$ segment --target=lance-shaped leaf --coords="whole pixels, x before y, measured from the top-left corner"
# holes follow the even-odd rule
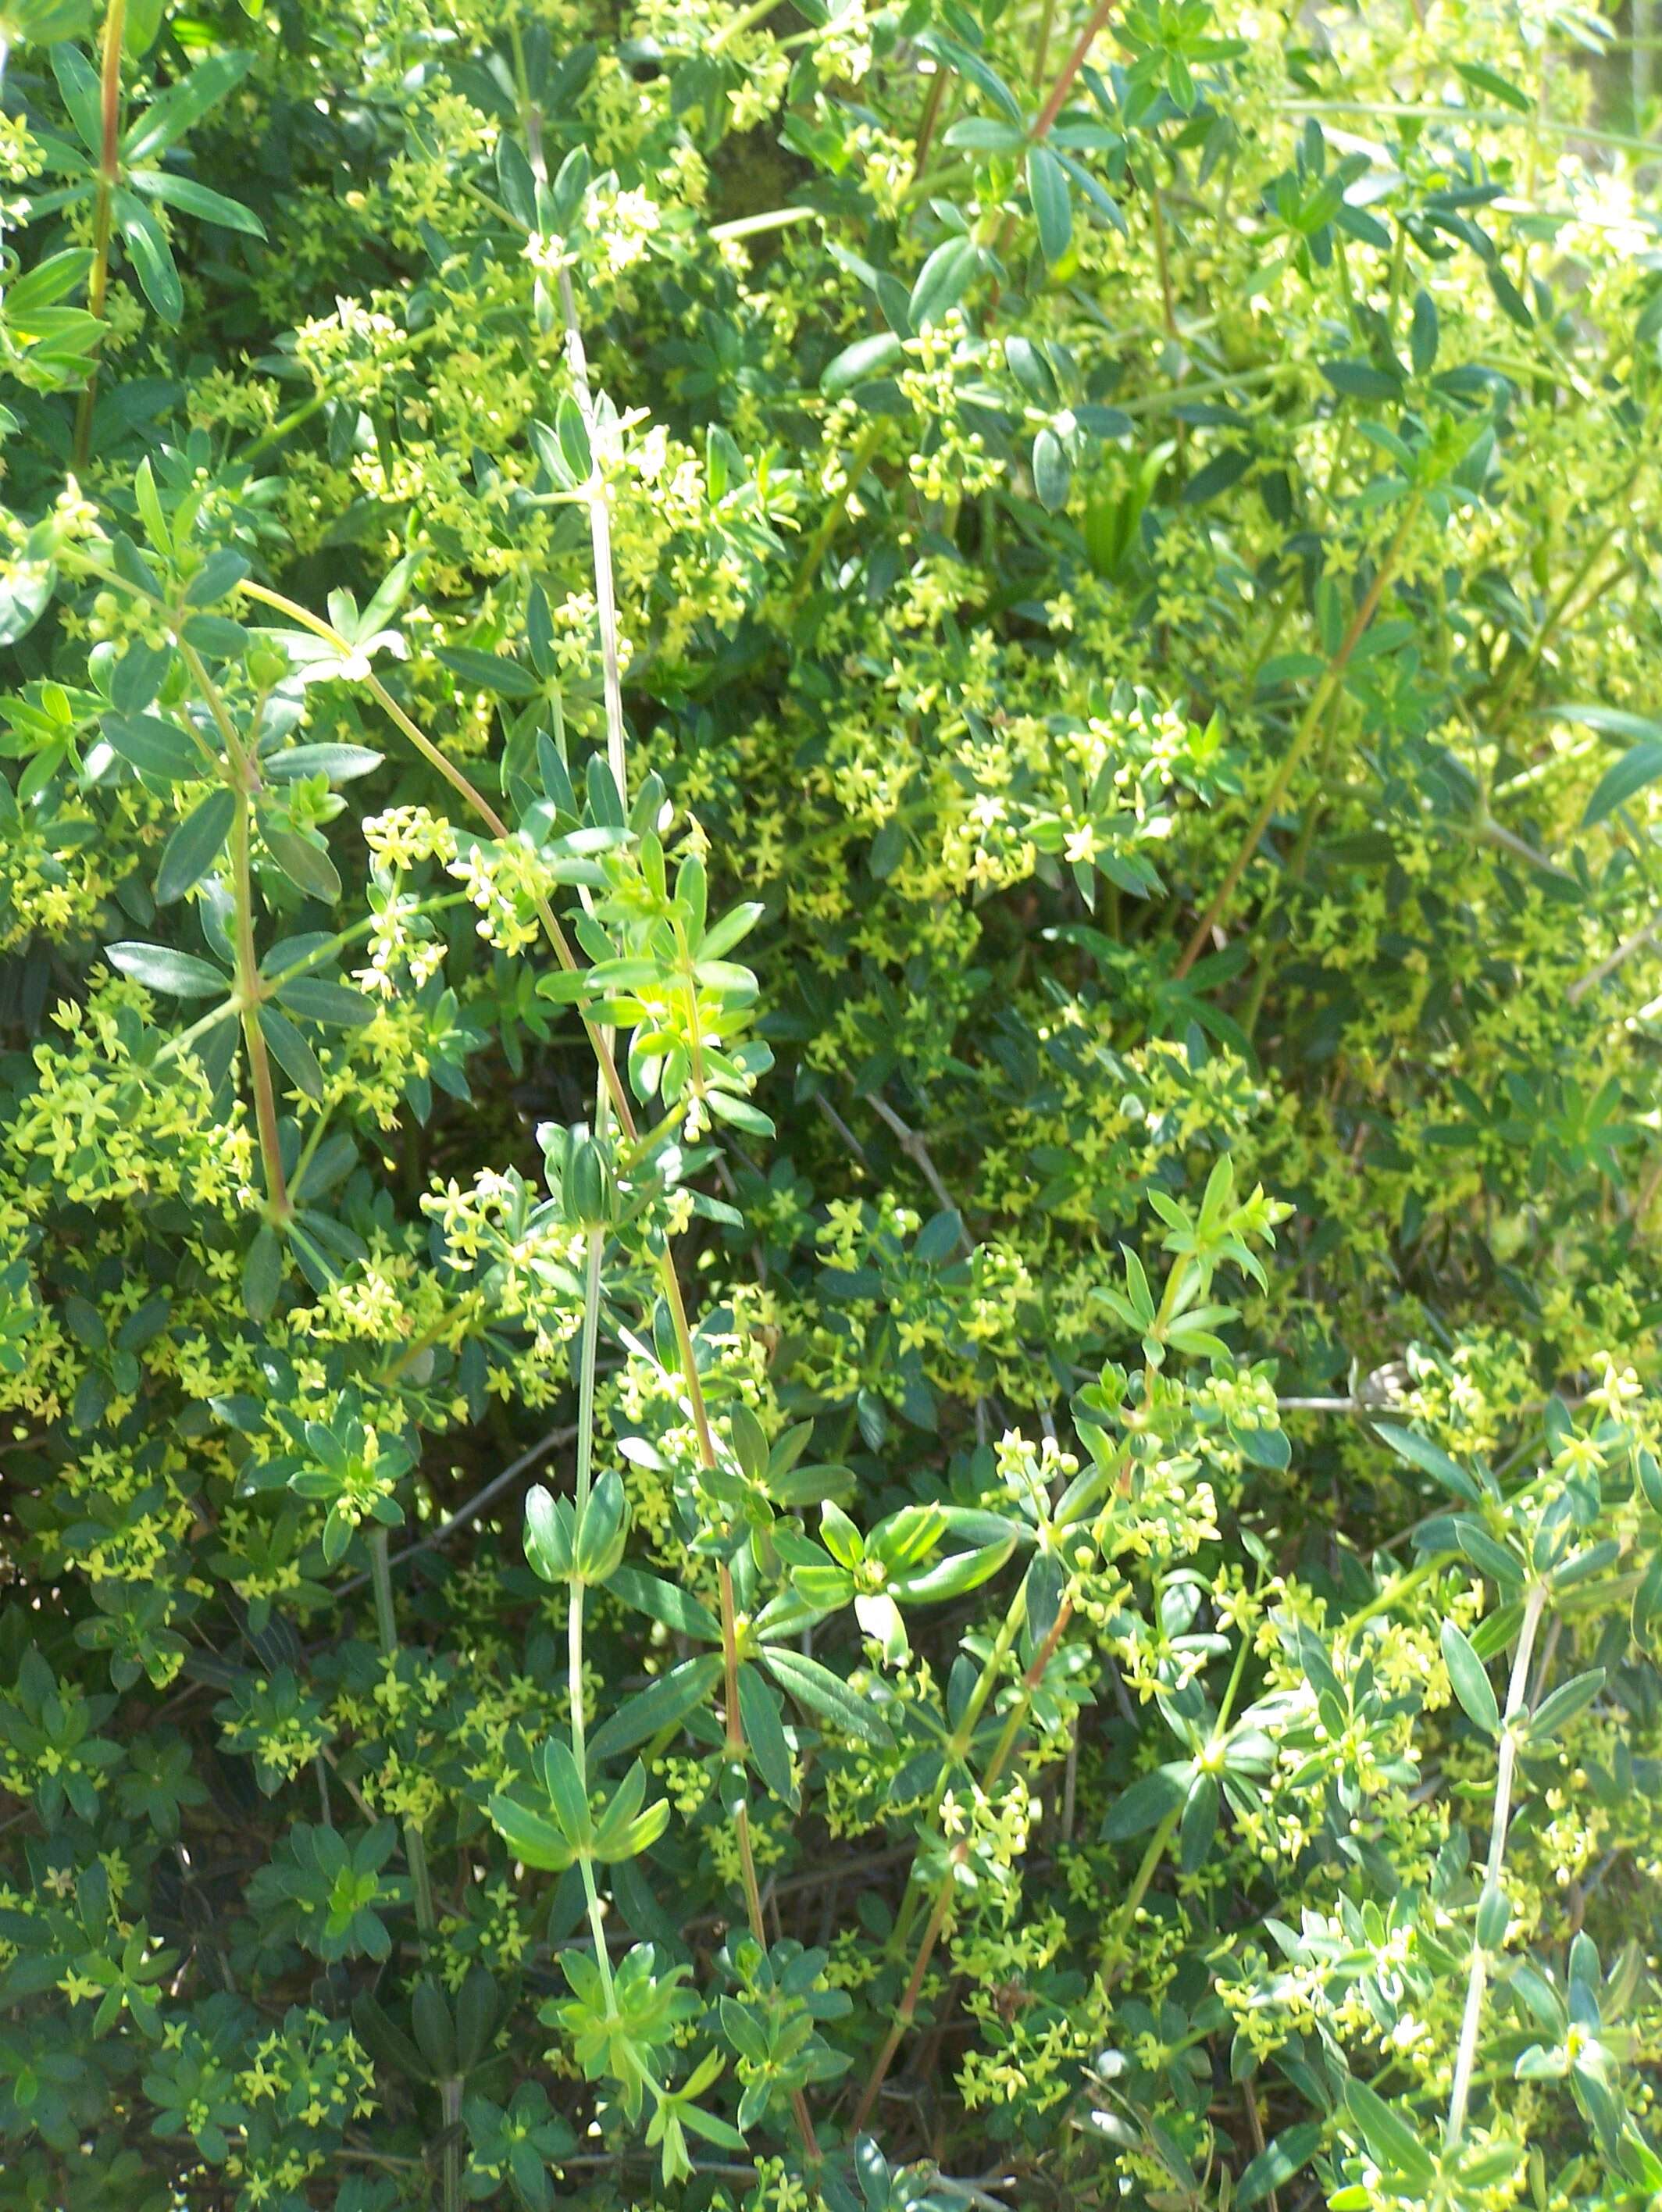
[[[761,1655],[762,1662],[783,1688],[802,1705],[848,1734],[883,1749],[892,1746],[891,1733],[869,1702],[857,1695],[840,1677],[819,1662],[793,1650],[769,1646]]]
[[[675,1726],[707,1698],[722,1676],[723,1661],[719,1654],[707,1654],[686,1661],[647,1688],[624,1700],[590,1741],[589,1753],[598,1762],[650,1739]]]
[[[1500,1714],[1495,1695],[1483,1663],[1466,1636],[1453,1620],[1444,1621],[1439,1639],[1455,1696],[1472,1723],[1489,1736],[1499,1735]]]

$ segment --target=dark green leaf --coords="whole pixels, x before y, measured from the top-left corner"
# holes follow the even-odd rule
[[[345,986],[304,975],[282,985],[276,994],[277,1000],[294,1015],[325,1024],[343,1027],[362,1027],[375,1018],[376,1006],[361,992]]]
[[[305,894],[326,904],[333,904],[341,897],[343,885],[327,849],[292,830],[262,818],[261,830],[266,846],[283,873]]]
[[[628,1606],[664,1624],[676,1633],[713,1643],[720,1641],[719,1620],[702,1602],[682,1587],[634,1568],[619,1567],[607,1580],[605,1587]]]
[[[719,1653],[688,1659],[646,1690],[624,1699],[590,1741],[589,1752],[591,1760],[599,1763],[672,1728],[709,1697],[722,1675],[724,1662]]]
[[[440,650],[438,659],[470,685],[507,698],[526,700],[538,696],[543,688],[537,677],[508,658],[470,647],[454,647]]]
[[[124,163],[130,167],[143,164],[147,157],[173,144],[224,99],[252,65],[253,54],[246,50],[229,50],[211,55],[200,63],[182,82],[162,94],[136,120],[124,139],[121,149]]]
[[[320,1103],[325,1095],[324,1079],[317,1059],[303,1036],[274,1006],[266,1005],[258,1009],[258,1025],[274,1057],[304,1095]]]
[[[171,325],[178,323],[183,313],[183,289],[169,244],[158,222],[140,201],[129,193],[118,190],[114,196],[118,227],[146,298],[163,321]]]
[[[869,1700],[858,1696],[840,1677],[818,1662],[787,1648],[769,1646],[761,1654],[763,1662],[781,1686],[802,1705],[845,1732],[883,1749],[891,1747],[890,1732]]]
[[[792,1781],[790,1753],[774,1693],[754,1666],[745,1662],[737,1668],[738,1702],[746,1740],[759,1774],[773,1796],[794,1808],[800,1800]]]
[[[264,225],[251,210],[189,178],[154,170],[130,170],[127,181],[134,190],[192,216],[236,232],[264,239],[266,234]]]
[[[1243,2169],[1233,2199],[1238,2212],[1250,2212],[1250,2208],[1290,2180],[1307,2164],[1320,2146],[1323,2130],[1319,2123],[1302,2122],[1282,2131]]]
[[[1047,265],[1053,268],[1066,255],[1071,241],[1072,210],[1067,173],[1055,154],[1042,143],[1030,148],[1027,156],[1027,173],[1029,192],[1038,229],[1041,252]]]
[[[1583,818],[1582,828],[1592,828],[1662,775],[1662,739],[1635,744],[1602,776],[1589,800]]]
[[[177,997],[189,999],[228,994],[232,987],[229,977],[205,959],[165,946],[137,942],[122,942],[106,947],[106,953],[113,966],[148,988]]]
[[[1466,1637],[1455,1622],[1445,1620],[1440,1634],[1441,1645],[1456,1698],[1474,1724],[1492,1737],[1499,1735],[1501,1713],[1484,1667]]]
[[[1123,1841],[1152,1829],[1183,1803],[1197,1771],[1192,1761],[1169,1763],[1134,1781],[1116,1798],[1103,1821],[1101,1833],[1106,1841]]]
[[[919,331],[940,319],[960,301],[971,280],[979,261],[978,248],[968,235],[953,234],[935,247],[925,260],[914,283],[908,302],[908,316],[913,327]]]
[[[144,774],[162,781],[200,781],[214,771],[203,750],[179,725],[153,715],[142,714],[128,716],[108,716],[101,725],[102,733],[115,752]]]
[[[173,830],[164,847],[155,880],[155,896],[158,904],[170,904],[183,896],[213,867],[231,830],[240,801],[234,792],[221,787],[209,793]]]

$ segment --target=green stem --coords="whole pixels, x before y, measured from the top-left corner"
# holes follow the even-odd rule
[[[1152,1835],[1137,1873],[1113,1918],[1101,1951],[1101,1972],[1106,1986],[1117,1980],[1123,1964],[1119,1951],[1182,1818],[1181,1802],[1168,1810]]]
[[[1228,908],[1234,891],[1340,686],[1354,651],[1371,623],[1409,532],[1417,516],[1422,495],[1416,489],[1411,495],[1397,532],[1382,558],[1335,655],[1313,695],[1292,741],[1216,892],[1197,924],[1174,972],[1179,980],[1187,975]]]
[[[1527,1593],[1501,1724],[1493,1814],[1485,1870],[1484,1893],[1496,1887],[1502,1870],[1518,1744],[1518,1723],[1527,1699],[1529,1668],[1546,1597],[1545,1586],[1535,1583]],[[1487,1977],[1488,1951],[1475,1932],[1445,2135],[1445,2150],[1452,2153],[1460,2142],[1465,2123]]]
[[[110,0],[104,27],[100,79],[100,149],[93,216],[93,264],[88,286],[88,311],[101,322],[105,317],[112,228],[113,195],[118,180],[121,112],[120,71],[128,0]],[[89,460],[97,378],[96,356],[77,403],[72,465],[77,474],[84,472]]]
[[[293,1211],[282,1164],[275,1087],[265,1039],[258,1018],[265,988],[259,974],[253,932],[249,800],[246,791],[238,788],[231,838],[232,879],[237,994],[254,1098],[257,1130],[265,1184],[267,1208],[272,1224],[281,1227],[291,1219]]]
[[[850,2134],[857,2136],[865,2126],[895,2057],[915,2014],[930,1961],[949,1915],[958,1871],[968,1857],[968,1844],[961,1841],[954,1847],[937,1890],[914,1963],[891,2027],[871,2070],[851,2122]],[[1000,1776],[1028,1717],[1031,1705],[1072,1613],[1072,1595],[1064,1595],[1054,1622],[1036,1650],[986,1768],[981,1784],[983,1793],[990,1793]]]
[[[390,1662],[396,1659],[399,1644],[391,1581],[387,1529],[378,1523],[369,1534],[371,1577],[379,1643],[383,1656]],[[405,1853],[411,1877],[417,1926],[424,1940],[430,1942],[437,1933],[437,1922],[429,1871],[421,1829],[412,1819],[403,1822]]]

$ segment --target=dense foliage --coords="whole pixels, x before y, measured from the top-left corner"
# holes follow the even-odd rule
[[[1603,2212],[1662,2202],[1662,1407],[1659,1368],[1662,676],[1662,258],[1640,138],[1605,126],[1598,23],[1552,0],[1221,1],[642,1],[614,15],[579,0],[4,0],[0,1030],[0,2206],[18,2212],[456,2212],[464,2204],[908,2212],[972,2206]]]

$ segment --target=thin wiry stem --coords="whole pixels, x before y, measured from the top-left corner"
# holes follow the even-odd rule
[[[1494,1807],[1484,1879],[1484,1893],[1497,1886],[1503,1864],[1518,1745],[1518,1723],[1527,1701],[1528,1678],[1535,1639],[1546,1599],[1545,1586],[1537,1583],[1527,1592],[1501,1723]],[[1465,2124],[1488,1972],[1488,1951],[1475,1932],[1445,2135],[1445,2148],[1452,2151],[1459,2142]]]

